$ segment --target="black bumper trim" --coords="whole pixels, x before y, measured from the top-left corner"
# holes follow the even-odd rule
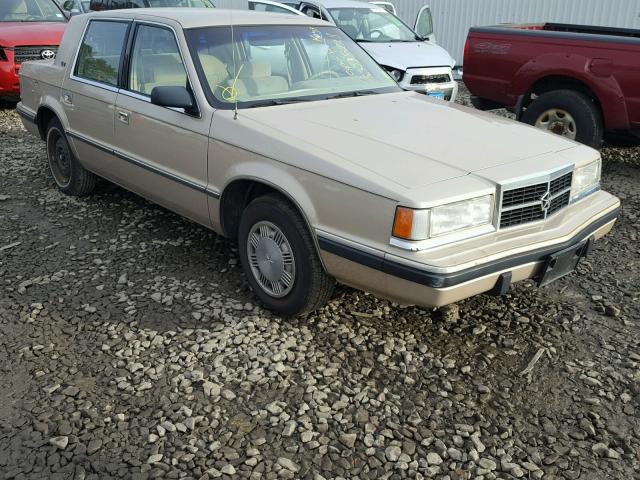
[[[74,132],[66,131],[67,135],[77,140],[81,141],[115,157],[168,179],[195,190],[203,193],[215,199],[219,199],[221,194],[208,188],[207,186],[195,183],[178,175],[173,174],[162,169],[137,160],[94,141],[86,138]]]
[[[24,119],[30,122],[35,124],[36,122],[36,116],[24,110],[19,107],[16,107],[16,112]]]
[[[529,263],[542,261],[549,255],[566,248],[587,238],[600,228],[619,217],[620,207],[603,216],[565,242],[515,255],[452,273],[442,273],[432,272],[403,264],[362,250],[342,243],[319,236],[318,240],[320,249],[349,260],[388,274],[400,278],[432,288],[443,288],[455,286],[471,280]]]

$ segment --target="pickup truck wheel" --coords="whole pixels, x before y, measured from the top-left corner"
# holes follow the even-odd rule
[[[289,202],[277,195],[267,195],[253,200],[242,213],[239,228],[239,252],[242,267],[252,289],[265,306],[269,309],[285,315],[297,315],[312,311],[324,305],[331,297],[335,282],[324,270],[306,224],[300,214]]]
[[[602,144],[603,134],[603,128],[601,116],[598,108],[591,99],[582,93],[571,90],[556,90],[544,94],[536,98],[527,108],[522,118],[523,122],[593,147],[600,148]]]
[[[93,191],[96,181],[96,176],[84,168],[75,157],[69,145],[63,128],[58,119],[52,119],[47,128],[46,140],[48,161],[52,176],[59,190],[68,195],[77,196],[82,196],[87,195]]]

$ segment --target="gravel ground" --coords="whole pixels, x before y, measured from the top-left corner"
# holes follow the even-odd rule
[[[0,110],[0,469],[4,478],[54,479],[163,478],[244,478],[357,479],[434,478],[621,479],[640,478],[640,336],[638,332],[640,286],[639,149],[605,149],[604,187],[624,199],[620,223],[576,273],[542,290],[525,281],[501,298],[481,296],[438,311],[401,306],[343,287],[325,309],[305,318],[287,321],[257,307],[240,270],[234,245],[212,233],[107,182],[101,183],[96,194],[86,199],[69,198],[55,191],[47,171],[43,142],[26,135],[14,110]]]

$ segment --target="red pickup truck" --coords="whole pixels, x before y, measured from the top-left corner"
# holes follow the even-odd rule
[[[597,148],[601,146],[604,133],[640,136],[640,30],[548,23],[539,25],[504,25],[492,27],[478,27],[470,29],[465,47],[464,68],[464,81],[471,93],[474,106],[483,110],[506,107],[514,111],[519,120],[567,137]]]

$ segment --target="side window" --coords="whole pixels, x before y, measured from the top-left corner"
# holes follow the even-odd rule
[[[109,9],[119,9],[140,8],[145,8],[146,6],[143,0],[112,0],[110,6],[109,4]]]
[[[301,9],[302,13],[303,13],[308,16],[314,18],[321,18],[319,10],[316,7],[312,6],[306,6]]]
[[[266,12],[282,13],[290,14],[294,13],[286,9],[275,5],[266,5]]]
[[[118,80],[121,56],[129,23],[112,21],[98,21],[92,20],[89,25],[79,51],[75,72],[75,76],[114,86],[118,86]]]
[[[131,65],[128,89],[149,96],[155,86],[177,86],[188,87],[188,83],[186,71],[182,61],[174,34],[171,30],[165,28],[146,25],[138,26],[131,57]]]
[[[251,2],[249,3],[249,7],[251,10],[260,11],[266,11],[266,5],[261,3]]]

